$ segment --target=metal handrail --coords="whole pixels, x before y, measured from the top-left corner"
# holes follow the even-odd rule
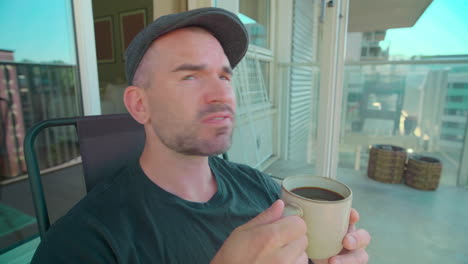
[[[33,200],[34,208],[36,215],[40,237],[43,239],[47,230],[50,228],[50,221],[43,188],[36,152],[34,148],[35,139],[38,134],[46,128],[51,127],[74,125],[76,128],[76,118],[58,118],[56,119],[45,120],[36,124],[27,131],[24,142],[24,151],[27,169]]]

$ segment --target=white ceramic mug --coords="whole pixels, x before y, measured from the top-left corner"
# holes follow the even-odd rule
[[[346,185],[330,178],[311,176],[291,176],[282,181],[282,199],[286,204],[284,215],[298,215],[303,218],[307,226],[307,233],[309,245],[307,249],[307,254],[310,259],[325,259],[338,254],[342,249],[342,241],[348,230],[350,213],[352,201],[352,190]],[[293,193],[292,190],[303,187],[316,187],[332,191],[339,194],[345,198],[334,201],[328,201],[311,199],[305,198]]]

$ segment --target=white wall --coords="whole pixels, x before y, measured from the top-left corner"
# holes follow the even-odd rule
[[[354,33],[355,32],[348,32],[347,37],[347,42],[345,60],[348,61],[359,61],[360,59],[361,51],[362,33],[358,32]]]

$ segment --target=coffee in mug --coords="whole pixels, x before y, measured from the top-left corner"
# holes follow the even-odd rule
[[[305,198],[310,199],[324,201],[336,201],[344,199],[344,197],[340,194],[331,190],[326,189],[318,187],[300,187],[292,190],[290,191],[293,193]]]

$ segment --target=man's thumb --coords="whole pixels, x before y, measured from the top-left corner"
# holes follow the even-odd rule
[[[257,226],[267,224],[269,224],[281,218],[283,213],[284,207],[285,206],[283,201],[281,200],[276,200],[270,207],[242,226],[242,229],[248,229]]]

